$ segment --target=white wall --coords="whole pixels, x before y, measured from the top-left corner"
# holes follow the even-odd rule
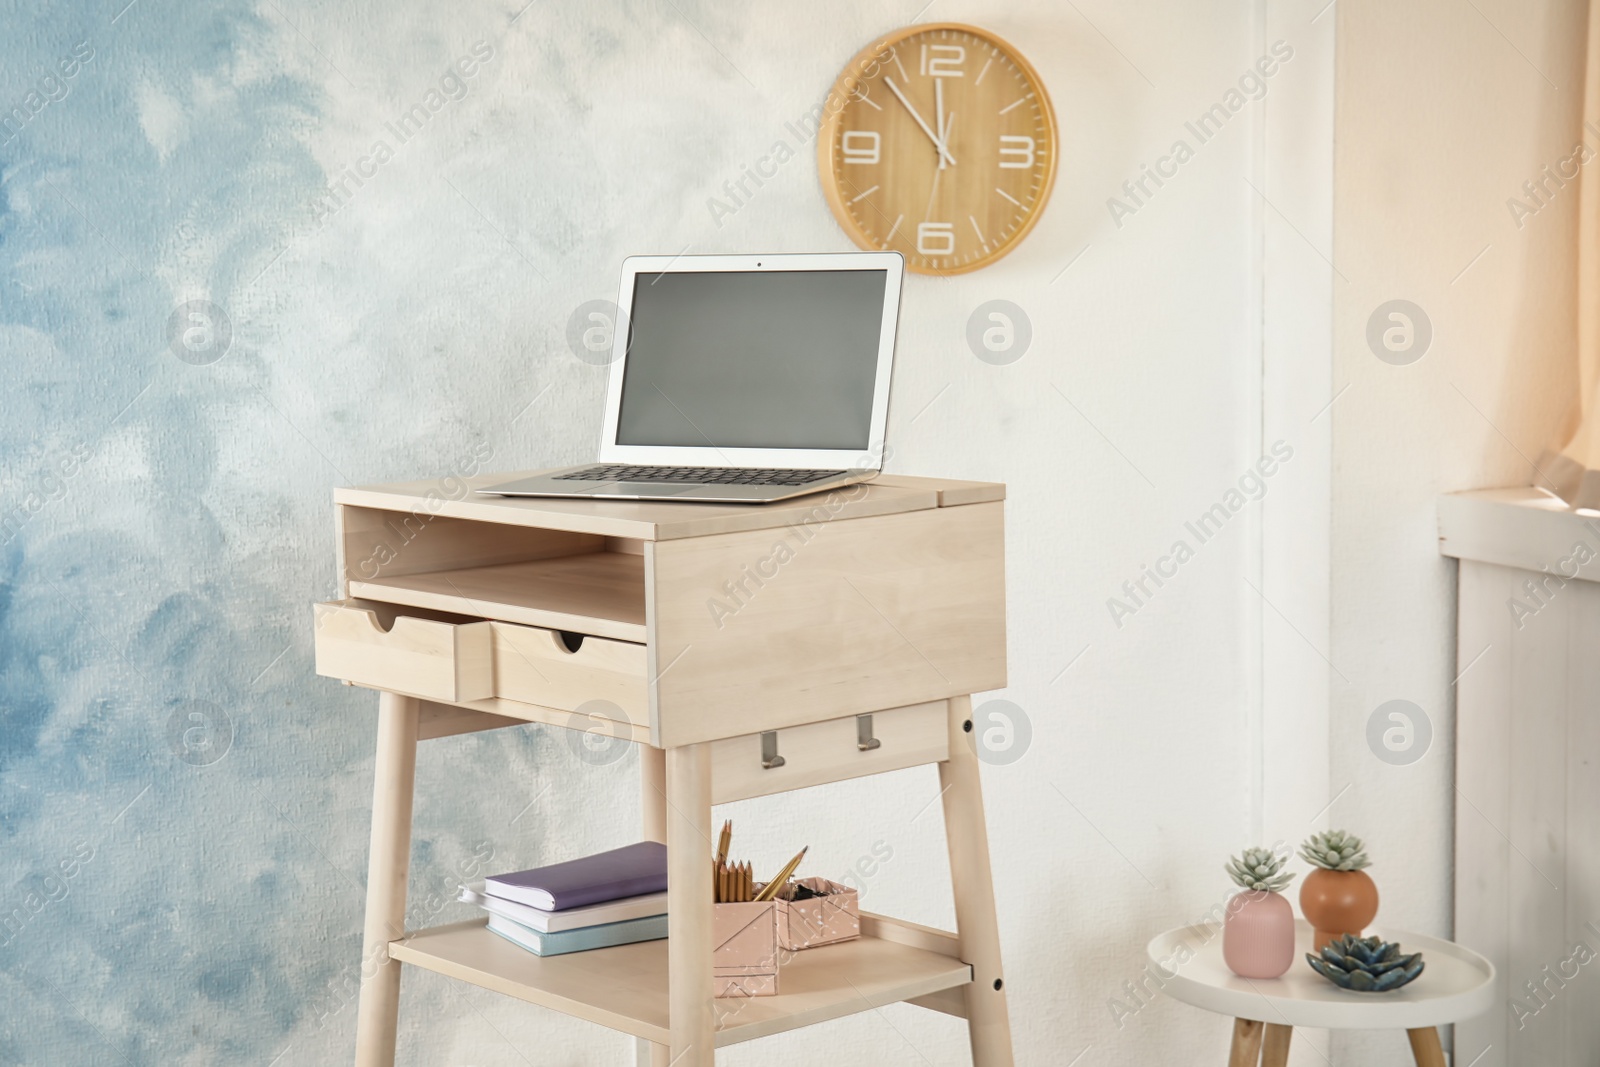
[[[1586,5],[1576,1],[1357,3],[1339,2],[1336,229],[1334,458],[1332,610],[1332,789],[1339,798],[1328,819],[1367,835],[1382,896],[1380,921],[1436,935],[1452,933],[1452,820],[1475,784],[1453,780],[1453,679],[1472,666],[1472,652],[1458,662],[1454,646],[1455,565],[1436,554],[1435,496],[1456,489],[1529,483],[1533,464],[1566,415],[1573,379],[1576,184],[1571,184],[1518,228],[1506,203],[1545,166],[1569,155],[1579,135]],[[1379,361],[1366,344],[1366,324],[1375,307],[1399,297],[1422,306],[1433,325],[1433,344],[1419,361],[1402,367]],[[1432,748],[1414,764],[1395,766],[1377,759],[1365,741],[1368,717],[1392,698],[1413,701],[1432,723]],[[1341,1041],[1345,1063],[1384,1053],[1401,1062],[1393,1034]],[[1459,1063],[1470,1063],[1481,1050],[1457,1049]]]

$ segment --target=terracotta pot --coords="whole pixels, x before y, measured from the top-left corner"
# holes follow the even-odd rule
[[[1318,868],[1304,878],[1300,893],[1301,909],[1306,919],[1315,929],[1312,952],[1319,952],[1323,946],[1346,933],[1360,935],[1376,916],[1379,900],[1375,884],[1365,871],[1334,871]]]
[[[1238,976],[1255,979],[1270,979],[1279,977],[1289,969],[1295,957],[1295,929],[1293,911],[1286,899],[1276,892],[1246,891],[1229,900],[1223,931],[1223,952],[1225,963]]]

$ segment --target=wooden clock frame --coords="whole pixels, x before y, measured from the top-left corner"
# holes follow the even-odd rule
[[[1037,201],[1018,225],[1017,230],[989,252],[969,261],[946,267],[930,267],[907,255],[907,269],[923,275],[946,276],[970,272],[996,262],[1016,248],[1030,234],[1046,207],[1054,185],[1059,147],[1059,130],[1051,100],[1038,71],[1010,43],[989,31],[964,23],[945,22],[912,25],[890,33],[859,51],[836,80],[826,101],[824,119],[817,138],[818,173],[828,202],[836,220],[857,245],[867,250],[884,250],[890,245],[860,228],[850,211],[835,162],[837,142],[849,104],[863,81],[877,75],[869,74],[893,54],[896,44],[937,31],[951,31],[983,39],[1013,62],[1034,92],[1049,135],[1049,150],[1044,155]]]

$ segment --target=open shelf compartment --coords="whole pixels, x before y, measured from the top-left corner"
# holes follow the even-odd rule
[[[592,552],[553,558],[364,579],[351,578],[349,585],[352,596],[423,608],[642,643],[646,641],[645,585],[643,556],[616,552]]]
[[[640,540],[575,531],[478,522],[428,513],[428,509],[397,511],[344,504],[337,511],[342,596],[645,644],[647,640],[644,544]]]
[[[415,932],[390,944],[390,955],[397,960],[661,1044],[669,1044],[667,941],[663,940],[541,958],[491,933],[481,919]],[[718,1048],[964,986],[971,981],[971,967],[953,955],[955,940],[952,935],[880,917],[863,915],[863,936],[857,940],[786,955],[780,973],[780,993],[770,997],[716,1000]]]

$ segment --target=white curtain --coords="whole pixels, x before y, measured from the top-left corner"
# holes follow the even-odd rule
[[[1578,264],[1578,405],[1571,422],[1577,426],[1563,446],[1542,456],[1534,484],[1547,482],[1572,507],[1600,509],[1600,392],[1600,272],[1600,160],[1581,168]],[[1600,136],[1600,2],[1591,0],[1588,27],[1583,140]]]

